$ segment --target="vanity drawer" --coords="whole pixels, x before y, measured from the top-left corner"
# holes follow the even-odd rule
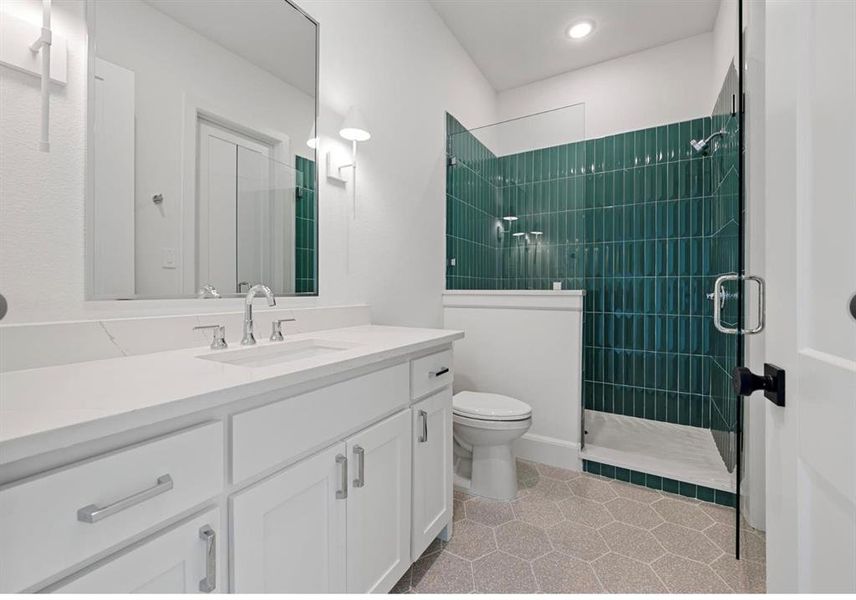
[[[76,464],[0,489],[0,592],[17,592],[25,589],[156,525],[220,493],[223,488],[223,424],[218,422],[200,426]]]
[[[416,359],[411,361],[411,399],[417,399],[451,384],[453,380],[453,357],[451,349],[440,352]]]
[[[234,415],[232,419],[232,462],[233,482],[238,482],[337,440],[409,404],[408,365],[404,363],[395,366]]]

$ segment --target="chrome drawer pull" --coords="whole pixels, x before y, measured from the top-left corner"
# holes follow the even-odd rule
[[[208,524],[200,528],[199,533],[200,539],[206,542],[205,557],[205,577],[199,583],[199,591],[205,593],[209,593],[215,590],[216,586],[216,533]]]
[[[87,523],[94,523],[173,489],[173,481],[169,473],[159,477],[155,486],[127,497],[103,508],[93,504],[89,505],[78,510],[77,517],[79,521]]]
[[[336,491],[336,499],[346,499],[348,495],[348,472],[347,457],[339,453],[336,457],[336,464],[341,467],[341,488]]]
[[[422,423],[422,431],[418,441],[421,443],[424,443],[428,441],[428,414],[425,410],[420,410],[419,413]]]
[[[353,482],[353,487],[360,488],[365,485],[364,467],[365,465],[365,452],[363,448],[357,445],[353,450],[355,456],[358,461],[357,474],[357,478]]]
[[[439,377],[449,372],[451,370],[447,367],[442,367],[438,370],[429,372],[430,377]]]

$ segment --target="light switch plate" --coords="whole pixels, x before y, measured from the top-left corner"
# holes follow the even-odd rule
[[[162,268],[167,269],[176,269],[176,252],[175,248],[171,248],[167,247],[162,249]]]

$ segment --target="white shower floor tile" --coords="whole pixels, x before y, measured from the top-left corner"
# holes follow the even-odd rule
[[[705,429],[595,411],[585,410],[586,441],[581,458],[726,491],[735,491],[735,475],[728,472],[720,456],[710,431]]]

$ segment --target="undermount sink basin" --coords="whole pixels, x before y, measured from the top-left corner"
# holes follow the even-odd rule
[[[292,342],[273,343],[254,347],[207,354],[197,358],[228,364],[249,367],[262,367],[309,358],[350,349],[358,345],[351,343],[311,339]]]

